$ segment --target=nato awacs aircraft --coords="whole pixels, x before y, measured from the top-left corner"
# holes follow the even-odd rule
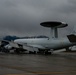
[[[42,26],[47,27],[51,29],[51,36],[48,38],[37,38],[23,39],[17,39],[12,42],[9,42],[9,46],[10,45],[15,48],[16,48],[15,52],[19,53],[21,51],[28,50],[30,52],[34,52],[34,53],[38,52],[42,53],[47,54],[50,52],[54,51],[55,50],[62,49],[66,48],[64,49],[69,50],[69,47],[76,45],[76,38],[75,34],[71,34],[66,36],[67,37],[59,38],[58,37],[58,28],[62,28],[68,26],[68,24],[64,22],[48,21],[50,22],[43,22],[39,24]],[[7,42],[9,41],[5,41],[3,42]]]

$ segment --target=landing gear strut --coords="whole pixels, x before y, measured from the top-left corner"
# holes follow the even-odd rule
[[[72,50],[68,48],[70,47],[66,48],[66,52],[70,52]]]
[[[29,54],[36,54],[36,51],[32,52],[33,51],[29,51]]]
[[[24,53],[25,50],[21,48],[18,48],[13,51],[18,54],[23,53]]]
[[[17,49],[13,51],[18,54],[21,52],[19,51],[21,50]]]
[[[52,54],[52,52],[44,51],[45,56],[47,54]]]

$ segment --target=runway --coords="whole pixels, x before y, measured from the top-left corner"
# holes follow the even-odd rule
[[[18,54],[20,55],[14,54],[10,54],[0,53],[0,75],[76,75],[76,53],[66,53],[60,52],[62,53],[55,53],[52,55],[40,55],[36,54],[38,55],[32,54]]]

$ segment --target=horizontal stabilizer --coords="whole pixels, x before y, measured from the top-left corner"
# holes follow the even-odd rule
[[[71,35],[67,35],[68,38],[70,42],[75,43],[76,41],[76,35],[72,34]]]

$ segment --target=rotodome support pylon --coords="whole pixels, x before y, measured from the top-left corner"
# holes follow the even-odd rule
[[[51,38],[58,38],[58,28],[62,28],[68,26],[68,24],[64,22],[51,21],[47,21],[49,22],[44,22],[40,23],[40,25],[46,27],[51,28]]]

